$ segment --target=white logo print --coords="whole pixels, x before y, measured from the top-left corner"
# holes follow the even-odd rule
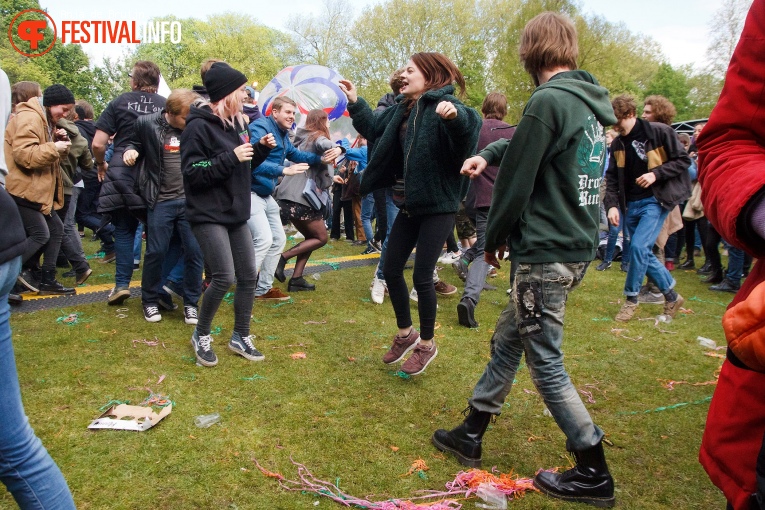
[[[642,142],[635,140],[632,141],[632,146],[635,151],[637,155],[642,161],[646,161],[647,159],[645,152],[645,146],[646,142]]]

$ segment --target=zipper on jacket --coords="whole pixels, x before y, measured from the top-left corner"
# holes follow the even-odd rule
[[[418,98],[415,105],[415,115],[412,126],[412,135],[409,147],[406,156],[405,160],[403,176],[404,184],[404,194],[406,197],[406,188],[405,186],[406,182],[405,178],[408,165],[408,160],[414,140],[416,133],[416,120],[419,113],[419,104],[420,98]]]

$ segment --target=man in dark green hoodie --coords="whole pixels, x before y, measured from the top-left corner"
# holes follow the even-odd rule
[[[481,466],[481,441],[492,415],[499,415],[524,354],[533,381],[553,417],[567,437],[566,448],[574,454],[577,466],[560,474],[541,470],[534,480],[535,487],[549,496],[608,508],[615,504],[613,481],[606,464],[602,445],[603,431],[594,424],[564,368],[561,348],[567,294],[580,283],[598,245],[599,210],[599,188],[604,169],[606,149],[603,126],[616,123],[606,90],[588,73],[577,69],[578,44],[576,30],[569,18],[549,11],[534,17],[524,29],[519,50],[522,62],[537,86],[528,103],[512,139],[496,141],[463,164],[462,173],[474,178],[489,165],[499,165],[486,232],[485,260],[498,268],[497,250],[502,256],[508,239],[513,263],[517,265],[510,302],[500,316],[491,341],[492,356],[473,392],[464,422],[451,431],[437,430],[431,439],[437,448],[452,453],[464,466]]]

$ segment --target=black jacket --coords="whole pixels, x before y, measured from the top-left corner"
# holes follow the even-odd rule
[[[670,211],[676,206],[687,200],[691,195],[691,181],[688,171],[691,161],[687,153],[679,141],[675,132],[670,126],[660,123],[652,123],[639,118],[635,120],[640,123],[648,138],[645,148],[648,170],[656,174],[656,180],[651,186],[652,193],[662,207]],[[610,158],[606,178],[607,187],[604,202],[606,212],[612,207],[618,207],[623,211],[627,210],[625,184],[626,150],[621,135],[612,141]]]
[[[408,106],[403,101],[385,110],[373,112],[367,103],[360,97],[356,103],[348,103],[348,109],[355,129],[366,138],[373,147],[361,184],[360,192],[362,196],[376,189],[393,186],[397,176],[404,176],[406,192],[406,212],[411,215],[456,213],[465,188],[466,179],[459,174],[464,160],[473,155],[476,148],[482,119],[475,109],[466,106],[453,95],[454,86],[448,85],[439,89],[428,90],[416,102],[410,113],[405,143],[406,153],[402,148],[398,134]],[[451,120],[443,120],[435,111],[440,101],[448,101],[454,104],[458,112],[457,117]]]
[[[167,122],[164,115],[164,109],[156,113],[139,117],[134,124],[132,134],[126,150],[135,150],[140,154],[136,166],[138,177],[137,187],[139,193],[144,200],[148,208],[153,210],[160,191],[163,175],[163,152],[162,144],[167,132],[171,127]]]
[[[186,201],[186,217],[191,224],[213,223],[233,226],[248,221],[250,214],[250,182],[251,168],[258,166],[266,159],[270,149],[260,144],[255,139],[253,146],[255,151],[251,162],[240,162],[234,152],[235,148],[249,141],[249,131],[246,125],[234,127],[226,125],[206,106],[198,107],[192,106],[186,121],[187,123],[181,137],[181,155]]]
[[[16,204],[4,187],[0,186],[0,216],[3,220],[3,227],[0,231],[0,264],[3,264],[23,254],[26,249],[27,243],[27,236]]]

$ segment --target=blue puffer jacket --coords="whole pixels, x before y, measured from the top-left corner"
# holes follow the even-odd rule
[[[294,163],[321,164],[321,156],[311,153],[298,150],[293,145],[286,130],[281,129],[272,116],[258,118],[249,125],[250,134],[253,144],[257,143],[266,134],[273,133],[277,146],[273,148],[265,161],[253,169],[251,175],[251,191],[262,197],[267,197],[273,193],[279,177],[283,175],[284,162],[285,158]]]

